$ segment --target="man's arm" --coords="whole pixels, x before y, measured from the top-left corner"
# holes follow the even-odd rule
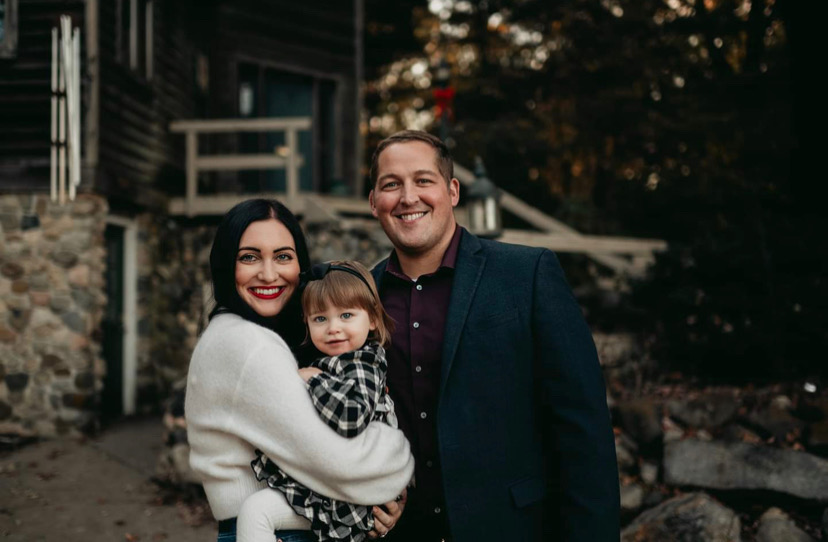
[[[557,259],[552,252],[544,251],[538,260],[534,282],[532,320],[535,356],[540,385],[545,452],[548,473],[547,488],[550,495],[545,521],[559,529],[559,540],[617,541],[619,537],[619,485],[614,442],[603,377],[592,338],[579,306],[573,297]]]

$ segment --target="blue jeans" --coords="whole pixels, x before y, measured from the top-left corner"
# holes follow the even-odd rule
[[[318,540],[312,531],[304,530],[281,530],[275,532],[274,541],[279,540],[282,542],[318,542]],[[234,529],[232,532],[218,533],[217,542],[236,542],[236,533]]]
[[[276,539],[282,542],[318,542],[317,538],[312,531],[306,530],[281,530],[275,532]]]

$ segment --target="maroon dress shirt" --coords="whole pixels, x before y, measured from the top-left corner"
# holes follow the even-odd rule
[[[437,271],[414,280],[404,274],[395,251],[390,257],[380,285],[380,294],[384,307],[396,324],[391,344],[387,351],[388,363],[387,385],[394,404],[400,427],[410,442],[415,461],[415,473],[416,487],[409,491],[408,503],[398,526],[391,531],[388,540],[416,540],[425,542],[447,538],[449,533],[445,510],[437,441],[436,414],[441,371],[444,334],[461,232],[458,225]]]

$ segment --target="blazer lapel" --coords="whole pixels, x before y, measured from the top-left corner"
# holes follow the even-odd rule
[[[442,352],[442,361],[440,391],[441,397],[459,344],[461,333],[466,321],[471,303],[479,283],[486,259],[482,252],[482,247],[478,238],[464,230],[458,252],[444,336],[444,342]]]
[[[377,289],[381,294],[382,288],[382,282],[383,278],[388,262],[388,258],[386,258],[379,263],[370,271],[373,277],[376,284]]]

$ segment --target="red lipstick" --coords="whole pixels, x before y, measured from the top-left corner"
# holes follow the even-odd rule
[[[278,298],[284,291],[285,289],[284,287],[280,287],[275,293],[266,295],[264,294],[257,293],[254,288],[248,288],[248,290],[254,297],[265,300],[270,300]]]

